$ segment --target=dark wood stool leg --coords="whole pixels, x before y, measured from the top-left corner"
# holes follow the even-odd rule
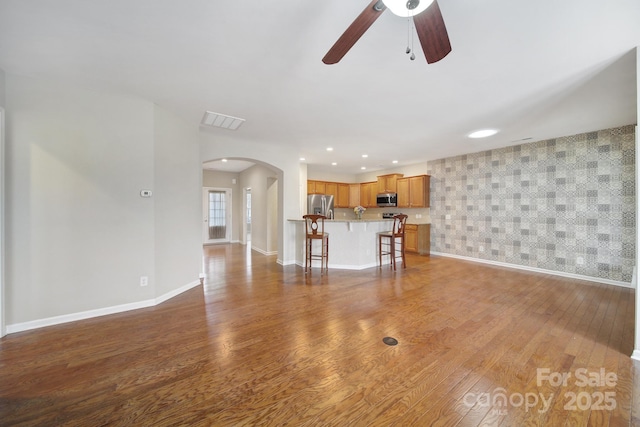
[[[329,248],[329,237],[326,237],[326,248],[325,263],[327,274],[328,272],[328,266]]]
[[[395,244],[396,240],[395,236],[392,236],[391,239],[391,250],[390,248],[391,254],[391,259],[393,270],[396,271],[396,251]]]
[[[307,238],[306,240],[305,257],[305,274],[311,267],[311,248],[312,240]]]

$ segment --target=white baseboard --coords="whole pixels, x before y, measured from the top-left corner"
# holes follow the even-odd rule
[[[6,329],[7,334],[21,332],[75,321],[82,320],[144,308],[155,306],[160,304],[194,287],[201,285],[199,280],[190,283],[156,298],[142,301],[80,312],[46,318],[25,322],[8,325]]]
[[[276,251],[266,251],[262,249],[253,246],[252,245],[251,250],[254,250],[260,254],[268,256],[276,255],[279,253]]]
[[[640,350],[634,350],[631,356],[631,360],[632,359],[639,361],[640,361]]]
[[[158,305],[172,298],[193,288],[203,283],[199,280],[190,283],[167,293],[156,298],[153,305]]]
[[[509,268],[521,270],[548,274],[563,277],[594,282],[635,289],[634,283],[619,281],[564,272],[520,265],[501,262],[457,255],[432,251],[431,255],[441,256],[459,259],[474,262],[492,265]]]

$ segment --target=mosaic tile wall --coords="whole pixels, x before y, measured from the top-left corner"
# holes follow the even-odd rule
[[[589,276],[630,283],[635,259],[635,170],[634,125],[542,141],[427,162],[431,179],[431,243],[432,251]],[[577,262],[578,256],[584,260],[583,265]]]

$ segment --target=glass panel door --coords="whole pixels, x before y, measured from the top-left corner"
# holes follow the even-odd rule
[[[226,200],[224,191],[209,191],[208,206],[209,240],[222,239],[226,238]]]
[[[205,243],[213,243],[226,242],[230,241],[230,195],[230,190],[220,189],[205,189],[205,199],[204,240]]]

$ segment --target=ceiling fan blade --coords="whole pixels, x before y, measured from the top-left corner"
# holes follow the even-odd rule
[[[414,25],[424,53],[428,63],[434,63],[444,58],[452,50],[447,31],[437,0],[434,0],[432,4],[424,11],[413,17],[414,21]]]
[[[366,31],[381,14],[386,8],[381,0],[373,0],[359,15],[335,43],[321,61],[326,64],[334,64],[340,61]]]

